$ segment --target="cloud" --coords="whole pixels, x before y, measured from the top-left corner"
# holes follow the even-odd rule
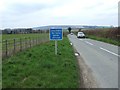
[[[2,28],[9,27],[29,27],[45,25],[58,24],[79,24],[98,25],[117,25],[118,16],[117,18],[118,12],[118,2],[119,0],[79,0],[63,0],[65,1],[59,0],[2,0],[2,5],[0,1],[0,3],[1,7],[0,12],[2,23],[1,21],[2,26],[1,26]]]
[[[7,8],[5,9],[3,13],[8,14],[6,13],[11,14],[27,14],[35,12],[43,9],[48,8],[51,6],[44,3],[34,2],[35,3],[31,2],[26,2],[28,3],[24,2],[13,2],[15,3],[8,4]]]
[[[27,14],[35,12],[43,9],[46,8],[46,5],[35,3],[37,4],[16,4],[12,5],[11,9],[16,13],[21,14],[26,14],[27,12]]]

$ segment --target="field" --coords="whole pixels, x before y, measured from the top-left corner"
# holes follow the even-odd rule
[[[27,38],[32,37],[30,38],[42,37],[47,34],[43,33],[41,34],[3,34],[2,36],[2,40],[6,40],[7,39],[8,40],[9,39],[22,38]]]
[[[32,48],[27,49],[26,51],[20,52],[13,56],[9,58],[5,59],[4,58],[2,63],[3,65],[2,71],[3,70],[2,74],[3,82],[3,88],[25,88],[78,88],[79,86],[79,77],[77,61],[75,55],[74,57],[74,52],[66,36],[62,41],[58,41],[58,55],[55,55],[54,48],[54,41],[52,41],[39,45],[35,46]]]

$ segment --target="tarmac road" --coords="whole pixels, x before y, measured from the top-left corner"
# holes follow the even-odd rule
[[[79,39],[75,36],[77,35],[68,35],[68,37],[70,41],[71,42],[72,42],[74,47],[80,54],[89,68],[92,70],[92,73],[98,84],[100,88],[118,88],[118,57],[120,57],[120,55],[118,55],[118,46],[113,45],[98,41],[89,39]]]

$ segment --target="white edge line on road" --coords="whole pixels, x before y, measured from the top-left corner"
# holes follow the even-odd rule
[[[119,55],[115,53],[108,50],[101,47],[100,48],[100,49],[112,54],[116,56],[120,57]]]
[[[87,44],[92,45],[93,45],[93,44],[87,41],[85,41]]]

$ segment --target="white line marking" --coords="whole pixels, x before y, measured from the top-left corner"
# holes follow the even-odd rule
[[[85,41],[87,44],[92,45],[93,45],[93,44],[87,41]]]
[[[84,40],[80,39],[78,39],[82,41]]]
[[[116,56],[120,57],[119,55],[115,53],[108,50],[101,47],[100,48],[100,49],[112,54]]]

